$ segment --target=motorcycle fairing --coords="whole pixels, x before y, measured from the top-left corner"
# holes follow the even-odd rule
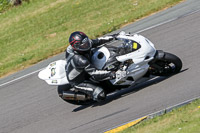
[[[50,85],[62,85],[67,84],[69,83],[66,76],[65,66],[67,62],[65,61],[67,60],[60,60],[56,61],[52,63],[49,64],[46,68],[39,72],[38,77],[43,80],[44,80]]]
[[[126,71],[127,71],[127,75],[125,78],[123,77],[120,79],[115,79],[111,80],[111,82],[114,86],[116,84],[124,85],[133,84],[144,75],[145,75],[148,70],[149,66],[148,62],[149,62],[154,59],[154,56],[156,52],[154,45],[154,44],[144,37],[136,34],[132,36],[127,36],[119,35],[119,38],[123,40],[124,39],[133,40],[133,44],[132,47],[136,49],[136,45],[139,44],[141,45],[140,49],[138,49],[130,53],[124,55],[118,56],[115,58],[120,62],[124,62],[128,60],[132,60],[133,63],[130,65]],[[128,79],[133,79],[131,80],[126,80]],[[134,43],[135,41],[135,45]]]

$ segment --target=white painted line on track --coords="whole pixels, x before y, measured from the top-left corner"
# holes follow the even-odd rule
[[[38,70],[37,70],[33,72],[27,74],[17,78],[9,81],[2,84],[0,84],[0,88],[1,87],[3,86],[11,83],[24,78],[31,75],[36,73],[42,70],[43,69],[45,68],[43,68]]]
[[[163,22],[149,27],[142,30],[136,32],[136,33],[140,33],[151,29],[162,25],[173,21],[177,19],[178,18],[174,18]]]
[[[200,11],[200,9],[192,11],[180,16],[173,18],[168,20],[154,25],[146,28],[142,30],[136,32],[136,33],[140,33],[153,28],[160,26],[173,21],[179,19],[179,18],[191,15]]]

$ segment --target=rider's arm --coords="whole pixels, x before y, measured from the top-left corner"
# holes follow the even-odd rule
[[[112,71],[101,70],[97,70],[92,64],[88,64],[85,68],[85,70],[94,80],[98,81],[109,80],[115,78],[115,73],[111,72]]]
[[[93,46],[94,47],[96,47],[108,42],[110,42],[114,40],[114,37],[110,36],[106,36],[104,37],[100,37],[94,40],[92,40]]]
[[[74,53],[73,49],[71,45],[69,45],[66,50],[65,52],[65,56],[66,60],[69,60],[74,54]]]
[[[81,55],[75,55],[74,57],[73,55],[73,60],[71,60],[71,63],[73,67],[77,70],[81,71],[83,70],[91,76],[94,80],[98,81],[107,80],[115,78],[115,73],[114,73],[110,71],[102,70],[98,70],[91,64],[87,58]]]

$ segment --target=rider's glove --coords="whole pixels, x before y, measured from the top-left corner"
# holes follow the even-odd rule
[[[110,73],[110,77],[111,79],[115,79],[116,77],[116,72],[114,71]]]
[[[101,40],[105,40],[110,41],[114,40],[114,37],[112,36],[106,36],[104,37],[100,37],[97,39]]]
[[[111,35],[114,39],[115,40],[117,40],[117,36],[120,34],[118,33]]]
[[[125,77],[126,77],[126,71],[122,70],[119,70],[115,72],[115,78],[117,79],[121,79]]]

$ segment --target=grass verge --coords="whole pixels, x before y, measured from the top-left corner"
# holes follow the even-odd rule
[[[164,115],[155,117],[155,118],[145,121],[142,122],[136,125],[121,132],[119,133],[199,133],[200,131],[200,99],[198,100],[196,100],[189,104],[177,109],[175,109],[168,113]]]
[[[12,8],[5,12],[0,14],[0,54],[1,52],[0,61],[0,77],[1,77],[14,72],[18,70],[23,69],[31,65],[47,58],[54,55],[64,51],[68,43],[68,38],[71,32],[79,30],[79,31],[83,31],[88,34],[90,38],[94,38],[117,29],[121,26],[128,23],[133,22],[138,19],[165,8],[170,7],[175,4],[183,0],[112,0],[50,0],[29,0],[29,2],[25,2],[20,6]]]

